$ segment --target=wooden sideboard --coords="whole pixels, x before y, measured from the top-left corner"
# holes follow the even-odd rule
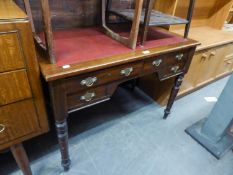
[[[233,0],[205,0],[207,1],[200,0],[196,0],[193,17],[189,33],[189,37],[202,43],[197,48],[192,62],[189,71],[186,75],[177,98],[182,97],[199,89],[215,81],[232,73],[233,69],[233,59],[232,61],[233,53],[233,33],[228,31],[224,31],[224,24],[227,19],[228,15],[232,10]],[[157,102],[162,105],[166,104],[168,100],[170,91],[171,90],[172,80],[165,81],[162,83],[158,81],[155,77],[149,76],[141,79],[140,84],[141,89],[153,98]],[[187,12],[188,4],[187,0],[169,0],[167,5],[163,0],[158,0],[155,5],[155,9],[181,17],[184,17]],[[180,25],[176,26],[170,26],[169,30],[175,33],[183,34],[184,26]],[[148,83],[152,81],[155,83]]]
[[[29,175],[31,172],[28,161],[27,156],[21,143],[24,141],[48,131],[48,125],[47,118],[42,91],[40,79],[40,74],[35,51],[31,27],[27,17],[11,0],[1,0],[0,3],[0,75],[0,150],[10,148],[19,166],[25,174]]]

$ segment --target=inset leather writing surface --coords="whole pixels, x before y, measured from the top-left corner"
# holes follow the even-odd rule
[[[11,32],[0,32],[0,51],[1,49],[0,56],[0,72],[10,71],[11,70],[20,69],[25,67],[25,65],[23,57],[23,52],[21,47],[21,43],[19,35],[17,31],[13,31]]]
[[[0,144],[5,143],[9,141],[11,141],[17,138],[19,138],[38,131],[39,127],[37,120],[37,116],[33,101],[31,100],[27,100],[0,107]]]
[[[31,90],[28,79],[27,75],[26,70],[21,70],[17,71],[14,71],[0,74],[0,106],[15,102],[32,97]]]

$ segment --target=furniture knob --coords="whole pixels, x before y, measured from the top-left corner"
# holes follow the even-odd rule
[[[211,56],[215,56],[216,54],[216,52],[211,52],[210,54]]]
[[[201,58],[205,60],[208,56],[207,54],[202,54],[202,57]]]
[[[152,64],[157,67],[160,66],[161,62],[162,64],[162,59],[158,59],[154,61],[153,62]]]
[[[81,81],[81,85],[89,87],[93,86],[93,84],[97,81],[97,77],[89,77]]]
[[[5,125],[1,124],[0,125],[0,133],[2,133],[5,129]]]
[[[232,61],[227,61],[227,64],[232,64]]]
[[[177,73],[180,67],[179,66],[175,66],[171,68],[171,71],[175,73]]]
[[[181,61],[184,56],[184,54],[178,54],[177,56],[176,54],[176,59],[179,61]]]
[[[128,76],[133,72],[133,67],[129,67],[131,68],[128,68],[121,70],[120,74],[121,72],[121,75]]]
[[[91,93],[87,92],[86,94],[80,97],[80,100],[88,102],[92,100],[96,95],[95,93]]]

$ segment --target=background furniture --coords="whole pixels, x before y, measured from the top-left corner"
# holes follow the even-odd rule
[[[189,0],[189,5],[187,14],[185,19],[170,15],[162,13],[163,12],[153,10],[154,0],[146,0],[145,2],[140,0],[136,0],[136,1],[131,3],[135,5],[132,8],[112,7],[112,0],[107,0],[107,4],[104,0],[102,2],[102,20],[103,26],[109,36],[125,44],[131,48],[135,49],[138,40],[142,47],[146,41],[149,27],[168,26],[170,25],[185,24],[184,38],[187,38],[191,22],[195,0]],[[116,33],[112,30],[106,25],[106,17],[109,24],[110,15],[115,15],[121,18],[125,19],[125,21],[132,23],[131,31],[128,39]],[[139,31],[141,36],[138,38]],[[143,9],[143,3],[145,4]],[[120,23],[117,24],[120,25]]]
[[[189,71],[185,77],[180,91],[178,96],[181,97],[198,89],[208,84],[232,73],[233,67],[233,62],[232,58],[233,54],[233,32],[224,31],[223,27],[226,20],[232,8],[233,0],[208,0],[204,1],[200,0],[196,0],[192,22],[190,30],[189,37],[198,41],[202,44],[196,48],[197,49],[190,67]],[[151,76],[141,79],[140,87],[148,94],[159,103],[163,105],[168,101],[169,93],[171,88],[172,80],[161,83]],[[187,11],[188,3],[184,0],[174,0],[166,1],[167,5],[164,1],[157,0],[155,5],[155,9],[159,9],[160,11],[168,13],[173,14],[180,17],[184,17]],[[170,26],[168,29],[173,32],[180,34],[182,34],[185,26]],[[155,83],[147,83],[152,80]]]
[[[31,27],[27,17],[23,11],[10,0],[1,0],[0,3],[0,78],[0,150],[2,150],[10,147],[18,165],[26,175],[32,174],[28,162],[27,156],[21,143],[24,141],[48,131],[48,126],[46,113],[43,98],[40,79],[40,75],[38,67],[32,34]]]

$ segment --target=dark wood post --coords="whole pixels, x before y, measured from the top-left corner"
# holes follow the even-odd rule
[[[40,0],[41,4],[42,14],[44,26],[45,37],[46,41],[46,45],[49,55],[50,63],[54,64],[55,63],[56,63],[55,55],[54,53],[54,49],[53,36],[52,29],[51,18],[49,4],[48,0]]]
[[[184,77],[184,73],[182,74],[177,76],[173,87],[171,91],[171,92],[168,102],[167,106],[164,112],[164,116],[163,119],[166,119],[170,113],[172,107],[179,91]]]
[[[65,171],[68,171],[70,167],[71,161],[69,155],[68,133],[67,119],[68,115],[68,114],[66,102],[67,101],[66,96],[66,92],[62,81],[58,80],[59,81],[52,82],[49,84],[50,90],[51,99],[53,107],[54,116],[55,120],[55,125],[56,127],[58,140],[60,148],[61,156],[61,163]]]
[[[20,143],[21,144],[17,144],[10,147],[12,148],[10,148],[15,160],[16,160],[17,164],[23,173],[25,175],[32,175],[32,173],[29,162],[27,155],[24,149],[22,144]]]
[[[144,21],[142,30],[141,39],[141,45],[143,46],[147,38],[147,35],[149,27],[151,12],[154,4],[154,0],[147,0],[146,5],[144,17]]]

